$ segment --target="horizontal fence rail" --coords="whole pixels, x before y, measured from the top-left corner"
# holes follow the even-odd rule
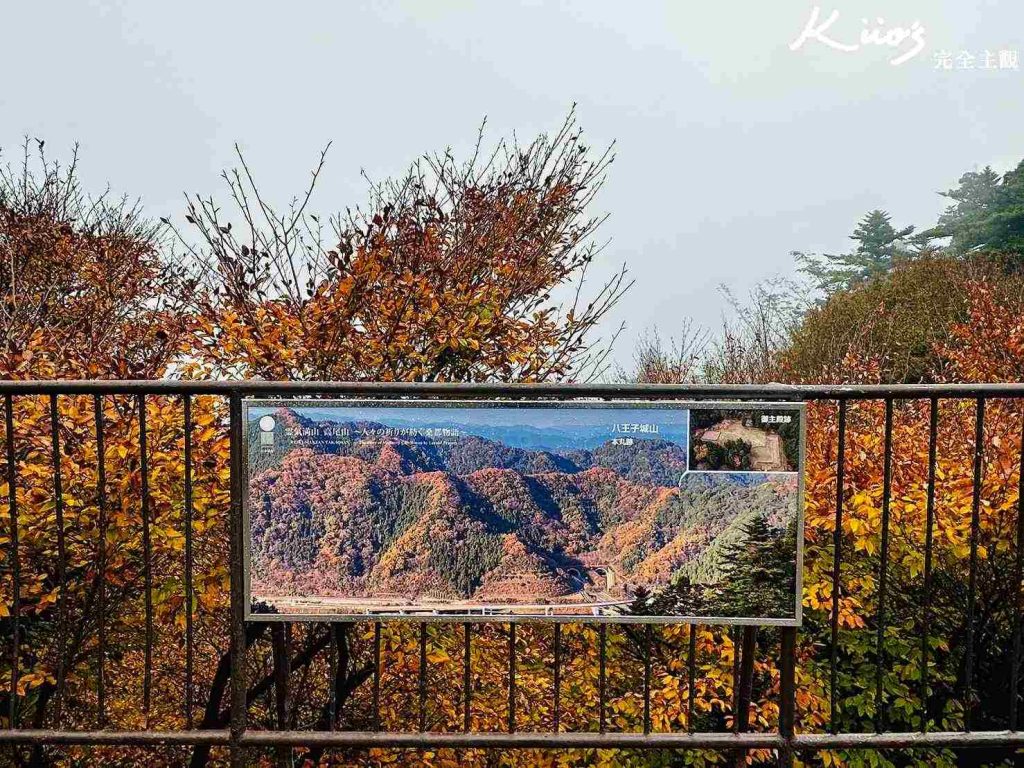
[[[562,385],[224,381],[2,381],[9,540],[5,567],[10,586],[5,628],[9,687],[0,744],[11,750],[73,746],[225,748],[235,765],[242,765],[244,749],[550,749],[709,750],[741,756],[751,750],[773,750],[780,765],[790,765],[801,751],[860,749],[1022,749],[1024,732],[1018,731],[1022,645],[1024,543],[1024,472],[1019,472],[1010,603],[1014,608],[1005,730],[975,730],[977,667],[979,592],[987,404],[1003,399],[1024,406],[1024,384],[807,386]],[[519,625],[550,636],[550,731],[521,731],[519,712],[525,705],[519,685],[521,662],[516,622],[504,629],[504,731],[475,729],[475,654],[482,643],[479,626],[447,624],[459,637],[461,674],[449,682],[458,693],[457,725],[438,728],[430,709],[438,681],[432,680],[427,623],[418,624],[416,678],[407,697],[416,727],[398,730],[386,728],[382,705],[385,670],[381,622],[359,622],[370,659],[361,676],[353,672],[351,635],[344,624],[294,637],[292,624],[260,626],[245,623],[242,529],[242,401],[253,395],[373,398],[377,397],[542,399],[739,400],[818,402],[834,410],[838,434],[831,450],[835,497],[828,623],[827,676],[828,720],[821,732],[797,732],[800,628],[761,629],[777,637],[778,723],[773,729],[751,733],[748,719],[757,635],[755,628],[736,628],[734,635],[732,733],[694,730],[698,670],[697,627],[690,628],[679,654],[686,695],[687,730],[664,733],[652,723],[653,648],[659,641],[651,625],[634,626],[628,639],[639,649],[635,682],[643,708],[637,732],[620,732],[611,726],[608,636],[626,625],[596,625],[596,730],[584,732],[567,729],[564,672],[570,653],[561,623]],[[869,732],[843,732],[839,724],[846,703],[838,697],[844,661],[840,648],[843,565],[852,554],[844,551],[843,526],[853,457],[847,453],[854,407],[873,402],[884,408],[880,444],[882,473],[873,647],[874,669],[866,699],[871,699]],[[964,692],[963,730],[930,730],[929,695],[935,650],[929,641],[936,616],[937,471],[942,408],[951,400],[973,401],[970,502],[966,530],[968,543],[963,662],[957,682]],[[921,402],[928,415],[923,543],[921,637],[911,641],[919,656],[920,730],[888,731],[885,680],[893,662],[886,647],[894,628],[888,624],[894,598],[890,558],[894,472],[894,423],[901,403]],[[29,448],[17,415],[23,400],[33,401],[48,422],[46,440],[31,450],[49,452],[54,539],[56,669],[53,682],[43,687],[53,703],[45,722],[23,722],[19,681],[28,627],[23,611],[26,585],[19,530],[26,502],[19,500],[19,460]],[[143,728],[110,727],[110,592],[108,534],[124,500],[112,495],[107,457],[112,431],[127,427],[135,440],[132,474],[138,478],[134,510],[140,538],[142,629],[138,698]],[[157,524],[154,509],[167,490],[158,484],[168,438],[153,436],[148,408],[157,400],[173,400],[181,415],[182,498],[181,573],[183,675],[180,681],[185,730],[150,728],[150,718],[166,705],[156,692],[158,656],[155,572],[154,537],[170,535]],[[199,641],[197,551],[204,546],[197,503],[200,474],[212,471],[197,459],[197,434],[211,425],[196,422],[200,398],[215,398],[219,402],[214,428],[227,428],[229,492],[218,513],[227,515],[229,589],[224,653],[209,685],[227,695],[197,708]],[[88,403],[95,451],[97,536],[93,565],[82,573],[69,551],[82,537],[66,525],[70,490],[63,470],[66,445],[60,408],[67,399]],[[289,681],[298,667],[303,675],[326,658],[326,708],[318,727],[298,731],[286,716],[292,703]],[[66,665],[74,650],[88,661],[97,685],[92,694],[75,691],[75,699],[95,703],[95,727],[65,728],[70,702]],[[83,615],[75,628],[65,604],[73,575],[89,582],[85,594],[95,620]],[[272,714],[274,728],[250,727],[249,715],[258,701]],[[345,712],[357,698],[367,709],[356,727],[343,726]],[[265,668],[254,672],[253,650],[260,641],[272,643]],[[118,406],[116,424],[108,408]]]
[[[792,385],[782,384],[748,385],[602,384],[551,384],[372,382],[341,382],[238,380],[188,380],[163,379],[159,380],[0,380],[0,394],[53,394],[76,395],[101,394],[196,395],[297,395],[373,397],[498,398],[613,399],[617,398],[699,400],[732,399],[805,401],[832,400],[959,398],[1016,398],[1024,396],[1024,383],[1008,383],[892,385]]]
[[[249,731],[245,732],[237,742],[244,747],[309,746],[313,745],[365,749],[555,749],[706,750],[727,752],[739,749],[781,749],[789,745],[794,751],[844,749],[905,749],[988,748],[995,747],[1024,748],[1024,731],[897,733],[797,734],[788,739],[774,733],[610,733],[606,734],[573,732],[549,733],[429,733],[345,731]],[[8,743],[34,745],[177,746],[207,745],[228,747],[233,743],[230,730],[144,731],[68,731],[17,729],[4,733],[3,740]]]

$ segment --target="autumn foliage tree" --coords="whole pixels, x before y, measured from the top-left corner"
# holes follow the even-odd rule
[[[941,730],[1006,728],[1011,698],[1011,654],[1020,619],[1020,586],[1016,561],[1020,538],[1018,522],[1022,415],[1020,402],[998,399],[986,400],[980,481],[977,491],[978,533],[972,557],[971,522],[975,507],[974,455],[977,408],[975,400],[943,399],[937,403],[936,474],[930,553],[927,544],[930,401],[894,402],[889,534],[884,602],[880,591],[884,472],[885,408],[878,400],[847,403],[842,526],[837,536],[843,559],[838,586],[838,633],[834,645],[831,636],[837,480],[838,410],[834,402],[809,405],[805,485],[804,624],[800,633],[797,704],[798,728],[814,733],[830,727],[855,732],[874,727],[898,731]],[[915,275],[928,281],[920,293],[938,289],[939,274],[950,298],[944,328],[933,330],[915,349],[919,374],[931,382],[1020,382],[1023,372],[1020,283],[1002,272],[1000,259],[980,255],[971,263],[929,260],[898,269],[889,277],[832,298],[857,305],[860,316],[890,322],[891,290],[906,290]],[[791,339],[801,346],[800,370],[785,369],[792,357],[782,345],[777,378],[845,383],[884,383],[905,357],[906,333],[847,333],[840,361],[835,350],[810,357],[804,328],[822,338],[829,334],[828,307],[810,312]],[[846,750],[802,756],[809,766],[1005,765],[1006,751],[925,751],[885,754]],[[897,306],[900,320],[927,310],[925,303]],[[762,633],[758,643],[772,670],[772,647]],[[968,592],[973,558],[977,591],[972,605]],[[829,659],[838,660],[836,686],[832,693]],[[774,690],[755,685],[754,704]],[[837,334],[850,330],[845,320],[830,327]],[[886,629],[878,635],[882,614]],[[875,706],[880,689],[882,708]]]
[[[553,136],[541,136],[526,146],[504,142],[485,152],[481,139],[469,160],[459,163],[450,152],[423,157],[399,180],[372,186],[368,206],[325,221],[308,209],[323,166],[323,156],[305,193],[282,214],[269,206],[241,154],[241,168],[225,174],[231,199],[230,213],[211,198],[190,198],[185,228],[175,230],[198,282],[192,309],[194,340],[189,373],[279,379],[418,381],[537,381],[593,377],[603,370],[608,347],[591,347],[593,330],[630,284],[622,270],[588,297],[584,280],[600,248],[592,239],[602,219],[588,214],[612,157],[608,150],[593,157],[572,114]],[[302,673],[290,701],[252,713],[257,723],[319,727],[342,724],[347,700],[371,670],[353,651],[360,638],[344,628],[325,633],[313,628],[287,641],[281,632],[251,640],[257,670],[288,653],[290,645],[324,648],[329,640],[343,651],[344,663],[335,666],[342,705],[333,705],[319,677]],[[395,643],[397,628],[386,629],[385,644]],[[299,654],[307,669],[314,659]],[[320,752],[306,754],[315,763]]]
[[[414,381],[533,381],[590,377],[602,371],[607,348],[593,349],[591,333],[629,284],[622,270],[589,297],[583,292],[585,276],[600,247],[592,239],[602,219],[588,212],[612,159],[610,151],[593,156],[571,114],[554,136],[542,135],[526,146],[504,142],[487,151],[480,140],[470,159],[459,163],[450,151],[423,157],[401,179],[372,186],[368,207],[325,219],[309,211],[310,202],[324,163],[323,154],[306,192],[283,213],[267,202],[241,154],[241,168],[225,174],[231,201],[226,210],[212,198],[190,198],[186,218],[189,229],[177,231],[201,283],[195,301],[195,356],[208,370],[219,374],[275,379]]]
[[[5,638],[17,639],[17,654],[5,654],[0,672],[4,719],[29,727],[142,727],[181,720],[169,698],[158,694],[181,667],[180,639],[157,629],[183,622],[180,561],[182,548],[182,405],[167,399],[149,399],[144,406],[132,396],[15,396],[4,403],[12,409],[13,441],[4,440],[2,496],[12,496],[19,515],[16,529],[5,514],[0,544],[5,551],[0,609]],[[183,351],[189,323],[179,298],[188,287],[183,272],[164,261],[157,232],[130,202],[107,197],[89,198],[79,186],[75,159],[66,167],[47,161],[40,141],[34,153],[0,173],[0,280],[4,345],[0,359],[0,375],[6,379],[152,378],[164,376]],[[216,534],[223,521],[227,453],[216,404],[198,398],[193,406],[195,473],[194,530]],[[209,617],[222,608],[224,571],[202,546],[197,554],[196,613]],[[140,421],[147,416],[148,505],[141,505]],[[53,756],[39,749],[12,753],[15,763],[47,764]],[[141,639],[147,631],[157,632],[154,647],[144,653]],[[198,617],[201,637],[215,640]],[[17,598],[13,571],[18,566]]]
[[[306,209],[319,169],[304,199],[281,217],[265,204],[247,169],[228,175],[239,218],[225,223],[214,201],[190,200],[187,220],[198,243],[179,234],[179,255],[124,201],[89,200],[78,186],[75,170],[50,164],[8,172],[2,192],[6,348],[2,364],[8,378],[138,378],[205,375],[286,378],[417,380],[543,379],[593,375],[602,368],[605,350],[591,348],[591,332],[628,285],[622,272],[586,299],[582,280],[599,249],[590,239],[601,220],[585,213],[612,157],[607,152],[593,159],[571,117],[557,133],[524,147],[502,144],[490,155],[458,165],[448,153],[422,160],[402,181],[373,188],[369,208],[334,220],[330,232]],[[22,727],[223,728],[227,715],[226,563],[227,451],[224,404],[215,398],[192,398],[193,504],[188,525],[184,503],[183,404],[177,397],[14,397],[14,465],[3,464],[3,477],[14,474],[18,524],[4,526],[3,628],[19,644],[14,665],[4,656],[3,713]],[[249,631],[253,716],[281,726],[327,728],[336,717],[326,690],[324,653],[332,646],[342,656],[335,668],[342,701],[367,678],[369,668],[348,652],[354,638],[341,628],[287,631],[262,625]],[[265,665],[283,653],[294,675],[310,682],[291,703],[265,700],[274,680]],[[12,750],[16,764],[62,764],[73,757],[62,749]],[[194,534],[193,600],[185,603],[185,528]],[[135,766],[142,753],[100,750],[92,756]],[[193,766],[219,759],[215,751],[200,746],[190,753]],[[194,659],[195,680],[188,689],[184,674],[186,653]],[[184,647],[185,625],[194,624],[194,644]],[[20,571],[15,599],[14,563]]]
[[[163,260],[157,230],[144,219],[138,206],[124,199],[89,198],[78,184],[76,156],[66,167],[47,161],[40,141],[37,156],[26,151],[21,164],[0,170],[0,289],[3,293],[0,321],[5,346],[0,361],[4,378],[152,378],[164,375],[169,364],[180,354],[187,324],[180,297],[190,289],[181,283],[181,270]]]

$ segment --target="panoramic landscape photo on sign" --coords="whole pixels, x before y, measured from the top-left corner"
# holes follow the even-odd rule
[[[246,400],[246,453],[245,534],[247,614],[251,620],[393,618],[531,619],[682,622],[715,619],[734,624],[799,624],[803,406],[761,403],[337,401]]]

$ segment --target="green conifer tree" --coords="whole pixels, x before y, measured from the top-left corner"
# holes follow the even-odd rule
[[[725,615],[756,617],[776,617],[786,610],[792,598],[794,564],[793,539],[790,543],[790,531],[782,532],[773,529],[762,514],[756,514],[744,526],[741,535],[725,547],[722,556],[722,574],[716,592]]]
[[[845,290],[891,270],[898,260],[913,254],[913,225],[898,230],[892,225],[890,213],[876,209],[865,215],[849,238],[858,244],[852,252],[841,254],[827,254],[821,255],[798,252],[793,253],[802,272],[810,277],[818,289],[829,295],[837,291]]]
[[[1024,253],[1024,160],[1015,169],[1001,176],[990,167],[962,175],[957,187],[941,194],[953,202],[940,217],[936,226],[922,235],[931,238],[950,238],[948,251],[957,256],[980,250],[1020,254]]]

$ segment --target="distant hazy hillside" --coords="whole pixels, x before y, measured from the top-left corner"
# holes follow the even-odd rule
[[[661,440],[639,441],[632,446],[606,445],[565,455],[519,449],[476,436],[408,442],[389,439],[343,441],[326,452],[288,444],[284,426],[307,426],[298,414],[280,412],[274,451],[262,452],[257,429],[250,433],[250,452],[257,461],[250,483],[253,590],[285,595],[308,591],[341,597],[388,594],[407,598],[551,601],[578,592],[587,568],[610,567],[629,584],[663,585],[680,575],[711,583],[720,575],[722,546],[737,538],[750,517],[761,514],[781,527],[793,515],[795,478],[760,483],[732,482],[725,476],[687,475],[680,486],[686,458],[680,446]]]
[[[373,462],[377,462],[377,455],[382,449],[396,450],[403,463],[403,472],[442,470],[460,475],[488,468],[514,469],[527,475],[555,471],[575,473],[594,466],[608,467],[630,480],[645,484],[674,485],[686,468],[686,450],[678,444],[660,439],[639,439],[632,445],[615,445],[609,440],[591,450],[578,449],[560,453],[511,447],[499,441],[475,435],[466,435],[456,439],[418,436],[415,442],[385,443],[376,438],[329,446],[318,446],[317,451],[357,456]],[[297,427],[314,430],[324,422],[314,422],[289,409],[281,409],[275,413],[276,422],[274,450],[267,452],[261,450],[258,427],[254,424],[249,427],[250,457],[257,457],[257,466],[264,468],[277,464],[292,447],[286,429]],[[355,434],[360,430],[384,430],[384,425],[368,421],[333,425],[350,428]]]

